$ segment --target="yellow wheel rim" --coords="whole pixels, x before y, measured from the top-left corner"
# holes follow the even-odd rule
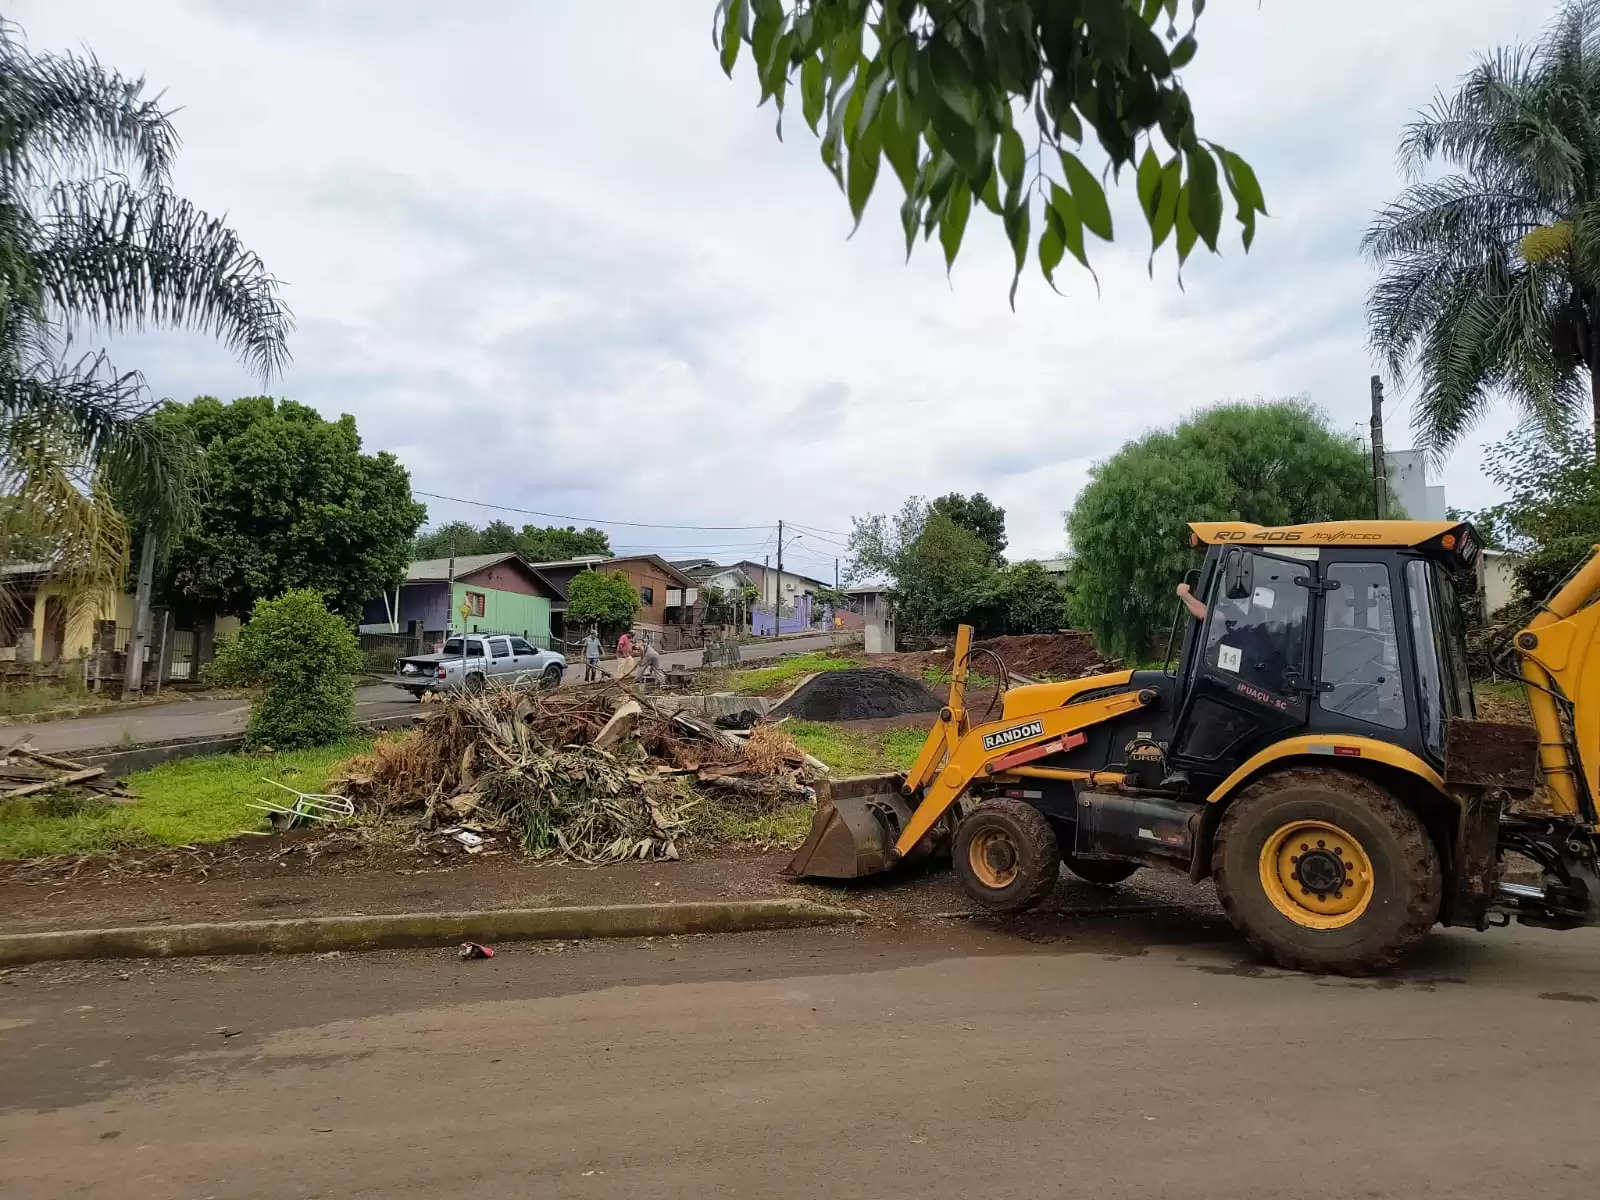
[[[1339,929],[1356,922],[1372,902],[1374,873],[1370,859],[1358,840],[1335,823],[1313,820],[1296,820],[1281,826],[1264,841],[1259,858],[1259,879],[1268,898],[1279,913],[1303,927],[1319,930]]]
[[[1010,886],[1017,878],[1020,868],[1020,857],[1015,846],[1004,830],[991,828],[979,831],[970,842],[968,854],[969,865],[975,877],[986,887],[999,890]]]

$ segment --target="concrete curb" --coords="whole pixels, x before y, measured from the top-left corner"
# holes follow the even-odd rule
[[[0,935],[0,967],[61,960],[345,951],[446,946],[469,940],[492,944],[510,941],[678,935],[759,931],[858,922],[865,913],[799,900],[762,900],[373,915],[117,928]]]

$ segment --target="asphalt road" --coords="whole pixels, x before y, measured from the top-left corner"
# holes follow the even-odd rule
[[[493,961],[460,962],[448,951],[315,958],[33,967],[0,977],[0,1193],[12,1200],[65,1196],[278,1198],[613,1197],[1097,1197],[1589,1198],[1600,1159],[1593,1119],[1600,933],[1512,931],[1437,934],[1399,975],[1356,981],[1289,975],[1245,961],[1237,941],[1198,914],[1031,923],[1027,937],[973,923],[542,948],[505,946]]]
[[[239,699],[198,699],[138,708],[122,712],[28,726],[34,747],[48,753],[68,753],[99,749],[113,749],[153,742],[242,733],[248,717],[248,703]],[[385,683],[356,689],[356,720],[368,720],[416,711],[417,702],[405,692]],[[782,656],[829,648],[837,639],[825,635],[812,638],[794,638],[747,648],[746,657]],[[702,656],[699,650],[662,655],[664,666],[699,665]],[[582,680],[581,663],[575,671],[569,666],[568,679]]]

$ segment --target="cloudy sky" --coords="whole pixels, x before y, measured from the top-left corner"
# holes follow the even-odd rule
[[[1252,251],[1193,258],[1180,291],[1169,262],[1146,277],[1143,228],[1131,193],[1115,201],[1119,246],[1093,252],[1102,288],[1071,274],[1058,298],[1033,274],[1007,307],[1008,255],[996,222],[974,222],[950,282],[933,246],[904,264],[896,185],[887,170],[859,234],[796,110],[780,144],[747,66],[725,80],[707,39],[713,0],[494,0],[470,5],[398,0],[15,0],[5,8],[37,48],[83,48],[166,91],[184,140],[176,186],[199,205],[228,217],[282,280],[298,320],[291,368],[271,391],[357,420],[367,446],[395,452],[421,491],[608,523],[616,547],[760,560],[778,518],[812,529],[785,553],[786,565],[829,577],[851,515],[893,509],[908,495],[983,490],[1006,508],[1014,557],[1060,553],[1063,517],[1093,464],[1139,433],[1221,399],[1306,394],[1347,429],[1366,419],[1372,362],[1363,341],[1362,302],[1372,276],[1355,251],[1368,217],[1399,188],[1393,149],[1406,118],[1490,46],[1535,37],[1555,8],[1549,0],[1234,0],[1209,6],[1188,80],[1203,133],[1245,154],[1262,179],[1271,213]],[[119,345],[119,366],[142,368],[159,394],[232,396],[261,390],[227,355],[201,338],[162,333]],[[1477,470],[1480,446],[1507,428],[1497,418],[1462,445],[1443,473],[1451,503],[1471,508],[1494,497]],[[428,498],[431,520],[492,518],[493,510]],[[1390,444],[1408,445],[1405,394],[1389,403]]]

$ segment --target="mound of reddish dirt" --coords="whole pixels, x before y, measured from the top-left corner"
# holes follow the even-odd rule
[[[1101,656],[1089,632],[1070,630],[1055,634],[1011,635],[976,642],[974,648],[992,651],[1004,661],[1010,671],[1029,676],[1047,675],[1062,678],[1074,678],[1116,669],[1119,663]],[[986,673],[984,661],[976,658],[972,664],[973,669]]]
[[[910,714],[936,712],[942,707],[943,701],[922,684],[892,670],[869,668],[820,672],[769,714],[773,719],[791,715],[799,719],[825,721],[844,721],[886,718]]]

